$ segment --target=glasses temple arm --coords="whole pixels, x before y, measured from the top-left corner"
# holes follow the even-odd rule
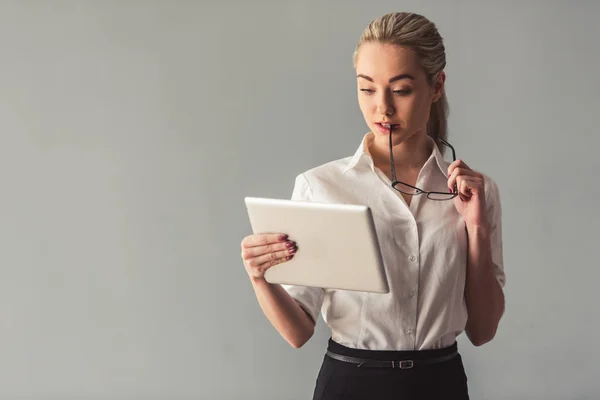
[[[392,125],[390,125],[389,141],[390,157],[391,172],[392,182],[396,182],[396,177],[394,160],[392,146]]]

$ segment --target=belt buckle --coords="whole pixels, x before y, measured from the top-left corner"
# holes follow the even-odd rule
[[[403,360],[398,362],[398,368],[401,369],[410,369],[414,367],[414,363],[413,360]]]

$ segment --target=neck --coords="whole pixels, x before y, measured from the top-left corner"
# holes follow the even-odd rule
[[[396,142],[392,136],[392,149],[396,169],[401,170],[420,170],[431,155],[432,147],[426,133],[418,132],[402,142]],[[369,150],[373,158],[375,165],[382,166],[390,166],[389,136],[376,135],[369,146]]]

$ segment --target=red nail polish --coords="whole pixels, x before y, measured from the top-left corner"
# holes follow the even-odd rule
[[[279,235],[279,240],[282,241],[282,242],[287,240],[288,236],[286,235],[281,235],[280,237]]]

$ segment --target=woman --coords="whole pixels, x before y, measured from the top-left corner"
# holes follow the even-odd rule
[[[468,399],[467,379],[455,339],[463,330],[476,347],[492,340],[504,310],[501,210],[498,188],[492,179],[472,169],[462,160],[445,161],[443,154],[447,148],[454,150],[446,140],[445,53],[443,41],[434,24],[422,16],[408,13],[390,13],[372,22],[363,33],[354,53],[359,105],[370,131],[364,137],[355,155],[314,168],[297,177],[292,198],[296,200],[364,204],[372,208],[391,291],[387,295],[270,284],[263,279],[266,269],[291,259],[303,246],[288,239],[285,233],[247,236],[242,242],[242,257],[262,310],[273,325],[293,347],[301,347],[313,334],[319,311],[333,332],[312,399]]]

